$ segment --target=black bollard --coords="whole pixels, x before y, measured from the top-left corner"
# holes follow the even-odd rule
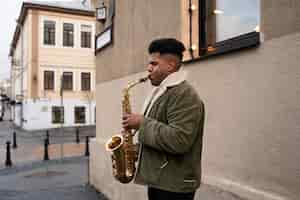
[[[90,155],[89,150],[89,136],[86,136],[86,143],[85,156],[89,156]]]
[[[45,161],[49,160],[48,147],[48,142],[46,138],[44,141],[44,161]]]
[[[46,130],[46,136],[47,144],[50,145],[49,132],[50,131]]]
[[[14,130],[13,135],[13,147],[14,149],[17,148],[16,136],[16,132]]]
[[[11,167],[12,165],[11,157],[10,148],[10,141],[7,141],[6,144],[6,157],[5,166],[7,167]]]
[[[79,130],[80,129],[76,128],[76,143],[79,144],[80,142],[79,134]]]

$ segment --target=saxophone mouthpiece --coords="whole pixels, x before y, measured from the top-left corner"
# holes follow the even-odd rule
[[[145,77],[140,79],[139,82],[146,82],[149,78],[149,76],[147,76]]]

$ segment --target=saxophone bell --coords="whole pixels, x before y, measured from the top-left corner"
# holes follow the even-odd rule
[[[107,151],[112,152],[120,147],[123,143],[123,139],[122,135],[118,135],[120,134],[116,135],[115,135],[108,140],[105,145],[106,152]]]

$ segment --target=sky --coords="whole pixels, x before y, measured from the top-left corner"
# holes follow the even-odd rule
[[[8,0],[10,1],[5,1],[0,7],[1,32],[0,35],[0,80],[5,78],[9,78],[10,71],[9,56],[8,58],[10,45],[13,35],[16,23],[15,21],[18,17],[20,9],[22,4],[22,0]]]

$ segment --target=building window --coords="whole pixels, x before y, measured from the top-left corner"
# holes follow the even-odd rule
[[[44,71],[44,89],[47,90],[53,90],[54,88],[54,71]]]
[[[63,84],[62,86],[63,90],[73,90],[73,73],[71,72],[63,72]]]
[[[92,27],[88,25],[81,25],[81,47],[84,48],[91,48],[91,39]]]
[[[260,0],[242,0],[238,1],[234,0],[214,0],[216,3],[212,5],[213,11],[214,20],[211,24],[215,26],[215,31],[216,33],[214,38],[212,38],[212,42],[220,42],[226,40],[257,30],[259,25],[259,6]]]
[[[64,123],[64,107],[58,106],[53,106],[52,109],[52,123]]]
[[[70,23],[63,23],[63,46],[69,47],[73,47],[74,43],[74,25]]]
[[[91,82],[90,73],[81,73],[81,85],[82,91],[89,91],[91,87],[90,88]]]
[[[75,107],[74,113],[75,115],[75,123],[85,123],[85,107]]]
[[[47,45],[55,45],[55,23],[54,21],[50,21],[46,20],[45,22],[44,20],[44,44]]]
[[[259,9],[260,0],[242,0],[238,1],[232,0],[213,0],[209,1],[205,0],[199,0],[199,9],[200,13],[199,20],[199,40],[200,54],[213,54],[226,52],[243,48],[250,46],[254,46],[259,44],[259,27],[260,7]]]

